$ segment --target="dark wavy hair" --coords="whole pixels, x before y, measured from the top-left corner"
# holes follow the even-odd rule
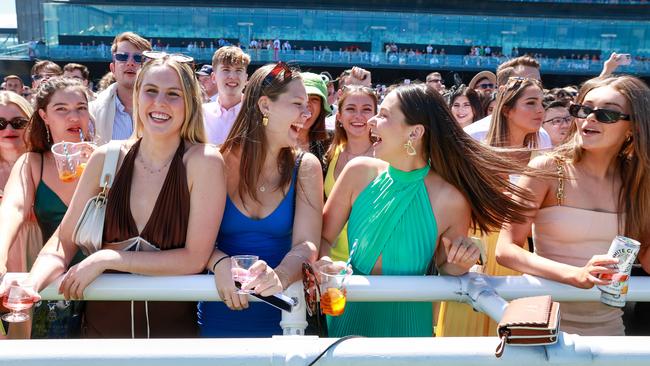
[[[53,143],[48,137],[48,131],[45,122],[37,111],[42,110],[46,110],[47,106],[50,102],[54,94],[58,91],[66,89],[70,89],[74,91],[78,91],[88,100],[87,89],[79,80],[68,78],[59,77],[49,78],[46,82],[41,83],[34,96],[34,111],[27,125],[24,137],[25,142],[27,147],[27,151],[42,153],[50,150]]]
[[[451,108],[454,102],[458,97],[463,96],[467,97],[470,103],[472,110],[473,114],[473,118],[472,122],[475,122],[485,117],[484,110],[482,106],[480,97],[478,93],[473,89],[468,88],[466,85],[462,84],[458,88],[454,87],[447,93],[445,95],[447,99],[448,106]]]
[[[477,142],[465,132],[456,122],[445,100],[435,90],[416,85],[405,85],[394,89],[407,125],[424,125],[423,146],[424,160],[429,162],[431,169],[465,195],[471,207],[471,220],[473,228],[485,233],[499,229],[504,222],[523,222],[529,209],[528,203],[532,198],[529,192],[511,183],[508,178],[508,174],[530,174],[530,170],[521,166],[516,162],[503,157],[495,149]],[[511,196],[521,198],[522,201],[512,199]]]

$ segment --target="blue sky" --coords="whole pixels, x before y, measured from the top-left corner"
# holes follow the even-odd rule
[[[16,19],[15,0],[0,0],[0,28],[16,28]]]

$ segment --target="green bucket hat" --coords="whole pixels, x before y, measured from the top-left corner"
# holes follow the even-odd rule
[[[322,103],[322,107],[329,116],[332,112],[331,107],[327,101],[327,86],[320,75],[308,72],[301,72],[300,74],[301,76],[308,95],[317,95],[321,97]]]

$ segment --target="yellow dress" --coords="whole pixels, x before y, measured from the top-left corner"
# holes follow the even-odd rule
[[[330,258],[335,261],[347,261],[349,255],[348,248],[347,227],[347,223],[346,223],[333,246],[332,247],[330,253]],[[328,167],[324,182],[324,189],[326,200],[331,193],[335,182],[334,173],[339,157],[341,150],[339,146],[335,150],[334,155]]]
[[[486,315],[482,313],[474,311],[471,306],[463,303],[451,302],[442,302],[440,308],[436,330],[436,337],[447,337],[460,336],[464,337],[483,336],[496,336],[496,328],[497,324]],[[495,251],[499,232],[494,232],[487,235],[481,236],[486,248],[487,263],[483,264],[483,273],[493,276],[514,276],[521,275],[521,273],[500,265],[496,262]],[[477,232],[474,236],[479,236]]]

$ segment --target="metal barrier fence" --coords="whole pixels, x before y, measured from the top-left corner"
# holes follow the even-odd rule
[[[308,336],[286,335],[263,340],[259,339],[85,340],[50,340],[0,341],[0,365],[67,365],[177,365],[181,363],[195,365],[306,365],[335,340]],[[650,364],[650,337],[583,337],[562,333],[558,343],[551,346],[509,347],[501,359],[494,358],[494,350],[498,342],[495,337],[467,338],[364,338],[347,340],[327,352],[317,365],[428,365],[441,363],[447,365],[525,365],[610,365],[614,363],[630,366]],[[527,275],[521,276],[492,277],[471,273],[461,277],[401,276],[352,276],[347,287],[348,301],[439,301],[443,300],[467,302],[498,321],[507,305],[504,299],[549,294],[559,301],[598,301],[600,293],[597,289],[584,290]],[[212,277],[204,275],[165,277],[153,277],[123,274],[103,274],[85,290],[86,300],[220,301]],[[294,283],[286,292],[287,296],[299,298],[299,305],[291,313],[283,312],[282,326],[286,334],[299,334],[304,325],[305,311],[302,299],[302,284]],[[631,277],[627,301],[650,301],[650,277]],[[56,300],[63,298],[57,292],[58,280],[40,293],[44,299]],[[8,273],[8,277],[25,275]]]

